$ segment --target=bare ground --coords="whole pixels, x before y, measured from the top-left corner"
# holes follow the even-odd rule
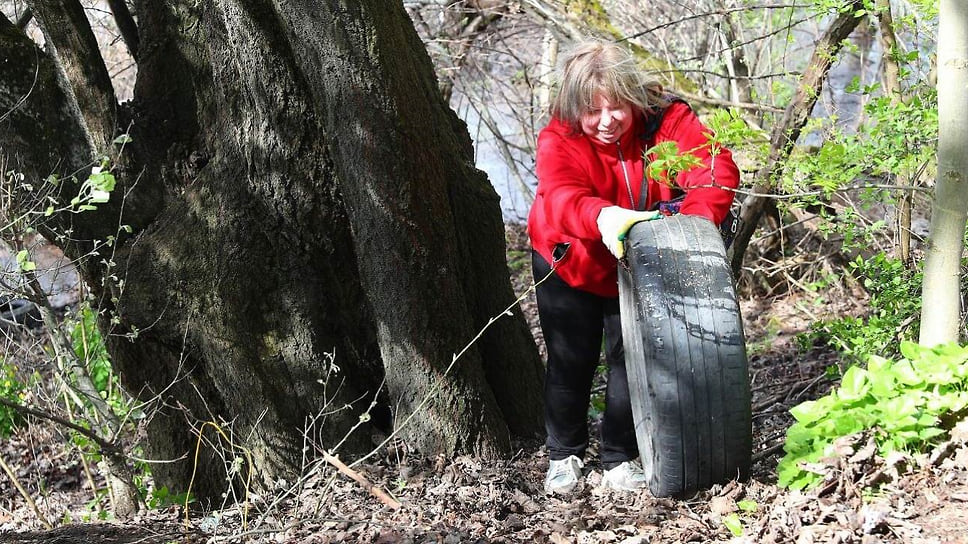
[[[549,542],[558,543],[733,542],[858,543],[889,542],[933,543],[968,542],[968,429],[958,428],[950,441],[928,455],[900,459],[889,466],[875,457],[865,436],[841,443],[842,458],[830,460],[826,484],[809,493],[790,492],[775,487],[775,469],[785,430],[792,423],[787,408],[822,394],[831,386],[824,370],[839,363],[836,353],[818,348],[801,352],[793,338],[819,316],[855,311],[853,307],[820,306],[801,294],[744,301],[754,408],[754,463],[751,481],[717,486],[688,500],[657,499],[644,492],[635,495],[600,490],[601,470],[590,451],[584,488],[565,498],[545,496],[541,488],[548,460],[539,442],[520,442],[512,459],[488,463],[469,457],[427,459],[409,453],[405,444],[394,444],[357,470],[374,484],[390,492],[403,506],[392,508],[328,465],[318,465],[292,493],[251,497],[251,508],[191,513],[186,524],[179,506],[154,509],[125,524],[92,521],[105,499],[95,502],[78,459],[51,431],[36,423],[1,445],[0,451],[38,502],[40,512],[60,527],[47,532],[5,476],[0,478],[0,542],[90,542],[135,543],[248,541],[253,542]],[[518,293],[530,287],[529,251],[522,231],[509,231],[509,260]],[[521,304],[540,342],[532,296]]]

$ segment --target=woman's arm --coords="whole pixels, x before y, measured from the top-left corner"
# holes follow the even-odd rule
[[[739,184],[739,172],[729,150],[720,147],[715,154],[711,154],[711,148],[707,135],[712,132],[705,126],[687,104],[676,101],[667,109],[655,138],[655,142],[672,141],[676,142],[680,154],[689,153],[698,158],[702,165],[679,174],[675,183],[686,191],[686,196],[680,209],[680,213],[706,217],[716,224],[722,223],[734,198],[734,193],[727,188],[737,188]]]

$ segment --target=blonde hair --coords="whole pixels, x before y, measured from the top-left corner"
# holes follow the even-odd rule
[[[658,80],[642,73],[631,54],[624,48],[613,43],[597,41],[586,41],[578,44],[563,56],[559,69],[559,83],[557,92],[550,105],[551,115],[568,124],[576,131],[580,130],[580,123],[582,115],[592,110],[595,95],[600,93],[611,102],[627,102],[640,112],[650,112],[668,105],[668,101],[663,98],[661,85]]]

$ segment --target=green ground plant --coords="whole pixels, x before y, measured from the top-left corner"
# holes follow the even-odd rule
[[[810,464],[833,455],[834,440],[865,431],[871,432],[882,455],[895,451],[920,452],[940,440],[955,421],[964,416],[968,407],[968,347],[949,345],[927,348],[911,342],[902,342],[899,349],[903,357],[893,360],[874,355],[869,358],[866,369],[859,366],[851,366],[843,375],[841,385],[823,398],[799,404],[790,411],[797,421],[788,429],[784,449],[786,454],[777,466],[778,485],[794,489],[811,487],[823,481],[824,474],[810,469]]]
[[[75,354],[85,365],[93,383],[103,399],[107,401],[119,418],[124,419],[128,414],[131,404],[131,400],[124,392],[119,383],[117,375],[113,372],[110,359],[99,328],[97,324],[97,313],[85,302],[78,309],[75,316],[75,321],[71,330],[71,337]]]
[[[0,397],[19,404],[23,402],[25,390],[24,384],[17,379],[16,372],[16,368],[11,364],[4,361],[0,361]],[[10,436],[15,428],[22,423],[23,419],[20,413],[6,406],[0,406],[0,436],[5,438]]]

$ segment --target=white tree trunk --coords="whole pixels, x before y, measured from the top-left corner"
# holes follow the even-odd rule
[[[959,340],[960,304],[959,274],[968,207],[968,138],[968,40],[968,7],[963,0],[940,0],[938,47],[938,80],[939,124],[938,171],[925,267],[922,297],[923,307],[919,343],[930,346]]]
[[[548,112],[550,106],[554,75],[558,60],[559,42],[550,30],[546,30],[542,44],[542,56],[538,68],[538,97],[539,111],[543,114]]]

